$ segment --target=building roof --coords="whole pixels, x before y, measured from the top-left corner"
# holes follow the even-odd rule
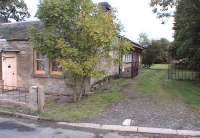
[[[43,27],[42,22],[38,21],[28,21],[26,22],[9,23],[4,23],[0,24],[0,39],[6,39],[8,41],[14,41],[12,40],[19,41],[27,41],[28,39],[28,29],[31,27],[35,27],[39,29]],[[119,35],[118,37],[124,39],[125,39],[132,43],[134,46],[135,47],[139,49],[144,49],[140,44],[136,43],[129,39],[123,36]],[[106,5],[106,3],[101,3],[104,4]]]
[[[145,48],[143,46],[135,42],[134,42],[131,40],[123,36],[119,35],[118,37],[122,39],[124,39],[132,43],[136,49],[137,48],[143,50]]]
[[[16,40],[28,40],[28,29],[31,27],[41,28],[42,27],[42,23],[39,21],[28,21],[30,22],[25,22],[9,23],[4,23],[0,24],[0,37],[9,41]]]

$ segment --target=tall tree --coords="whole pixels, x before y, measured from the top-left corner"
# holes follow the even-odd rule
[[[37,17],[43,22],[44,26],[43,30],[31,29],[30,38],[33,45],[36,50],[40,51],[45,54],[50,58],[58,59],[59,63],[63,70],[64,74],[71,74],[72,80],[72,87],[74,90],[74,100],[75,102],[81,99],[86,89],[87,84],[85,83],[87,78],[94,77],[102,76],[103,72],[97,70],[97,65],[101,62],[102,58],[108,58],[110,51],[114,49],[116,45],[112,45],[118,34],[120,30],[116,17],[113,10],[105,11],[105,9],[98,5],[96,5],[90,0],[44,0],[40,5],[37,13]],[[68,85],[68,81],[66,84]]]
[[[153,63],[164,64],[162,63],[167,63],[168,59],[168,51],[170,44],[170,43],[166,38],[162,38],[159,40],[152,40],[152,44],[151,45],[152,49],[154,49],[155,54],[155,58],[153,62]]]
[[[144,39],[142,34],[142,38],[140,34],[140,40],[144,40],[145,41],[140,41],[140,44],[145,44],[146,46],[144,50],[143,51],[143,61],[142,61],[144,65],[146,68],[150,68],[152,64],[157,63],[167,63],[168,57],[168,49],[170,45],[170,43],[166,38],[162,38],[159,40],[149,40],[145,35]]]
[[[175,21],[175,28],[174,26],[175,32],[175,39],[176,55],[180,58],[188,58],[189,62],[195,64],[199,64],[200,56],[200,0],[181,0],[178,5],[177,7]]]
[[[4,22],[8,22],[11,20],[9,19],[14,19],[16,21],[22,21],[26,18],[30,17],[26,3],[22,0],[0,0],[0,19]]]
[[[152,0],[151,2],[151,6],[154,7],[155,14],[156,12],[158,16],[161,15],[160,17],[163,17],[170,16],[170,14],[166,14],[164,13],[169,13],[169,8],[176,7],[175,18],[175,22],[174,26],[175,32],[175,36],[174,45],[171,50],[172,51],[174,56],[178,59],[184,58],[188,60],[189,61],[188,63],[192,65],[196,65],[200,64],[199,62],[200,58],[200,0]],[[159,6],[160,10],[157,10]]]

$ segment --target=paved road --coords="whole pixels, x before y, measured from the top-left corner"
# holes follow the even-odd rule
[[[52,123],[44,123],[31,122],[26,120],[22,120],[10,118],[0,118],[0,138],[174,138],[174,136],[161,136],[149,135],[149,136],[142,134],[121,133],[115,132],[102,132],[95,130],[86,130],[74,128],[63,128]]]

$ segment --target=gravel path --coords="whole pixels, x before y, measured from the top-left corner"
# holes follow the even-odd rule
[[[132,119],[132,125],[144,127],[153,127],[168,128],[177,129],[200,130],[200,111],[197,111],[197,109],[193,109],[182,102],[177,100],[175,101],[164,101],[158,97],[157,96],[147,95],[144,96],[133,90],[134,83],[132,79],[129,83],[129,86],[123,89],[123,93],[125,98],[119,103],[114,105],[108,109],[98,117],[94,119],[87,120],[87,122],[97,123],[104,124],[108,124],[121,125],[124,120],[127,119]]]

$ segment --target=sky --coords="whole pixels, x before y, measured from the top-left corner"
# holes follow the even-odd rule
[[[150,0],[93,0],[93,2],[97,3],[99,2],[106,1],[113,7],[117,10],[117,16],[124,28],[124,32],[122,34],[126,36],[128,38],[136,42],[138,41],[138,37],[140,33],[146,33],[150,39],[158,39],[164,37],[171,41],[173,41],[173,34],[174,32],[172,28],[173,28],[173,18],[167,20],[165,24],[161,24],[161,20],[158,19],[154,13],[153,15],[152,8],[149,6]],[[32,16],[29,20],[35,20],[34,16],[37,10],[38,0],[24,0],[26,3]]]

